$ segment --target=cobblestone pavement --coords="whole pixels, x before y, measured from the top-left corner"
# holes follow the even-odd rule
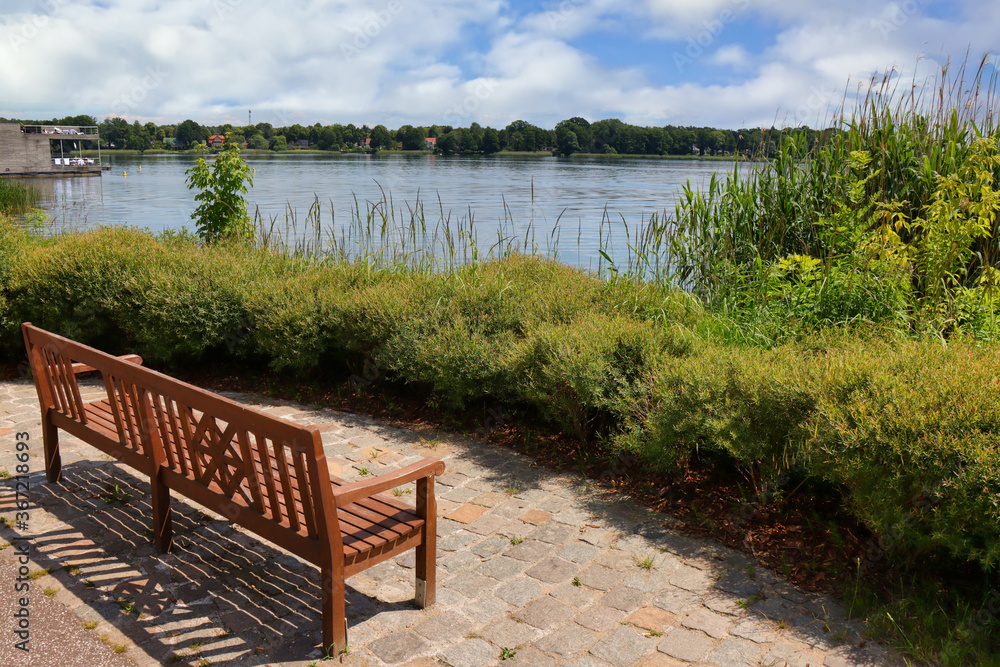
[[[862,639],[862,627],[844,620],[842,607],[830,598],[803,592],[738,553],[708,541],[681,536],[663,527],[665,517],[591,488],[583,477],[535,468],[527,458],[472,438],[391,428],[367,418],[246,395],[229,396],[292,422],[320,425],[332,474],[350,479],[399,467],[428,454],[444,459],[448,470],[437,482],[439,521],[437,604],[425,611],[413,607],[413,552],[348,579],[349,652],[342,664],[374,667],[383,665],[477,667],[485,665],[592,667],[604,666],[757,665],[830,667],[894,664],[889,652]],[[318,570],[186,500],[174,498],[175,547],[169,555],[157,554],[150,543],[149,486],[138,473],[61,431],[64,478],[60,485],[45,485],[38,403],[31,383],[0,383],[0,466],[14,475],[16,432],[30,433],[30,514],[26,532],[0,525],[0,562],[16,564],[18,544],[31,545],[31,570],[49,569],[32,582],[30,596],[49,597],[65,606],[69,617],[137,665],[307,665],[321,658]],[[79,631],[39,620],[30,639],[40,651]],[[0,480],[0,516],[15,519],[13,479]],[[60,665],[97,665],[98,657],[68,652]],[[0,620],[0,641],[12,645],[11,617]],[[100,397],[104,388],[92,383],[84,388],[84,399]],[[3,600],[13,595],[14,581],[0,581]],[[412,503],[412,487],[393,492]],[[40,664],[17,654],[12,664]]]

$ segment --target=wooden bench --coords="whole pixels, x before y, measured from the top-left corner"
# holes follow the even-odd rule
[[[318,429],[276,418],[141,366],[141,358],[134,355],[116,357],[24,323],[22,329],[41,409],[45,464],[48,483],[59,482],[61,471],[57,429],[68,432],[150,477],[154,543],[164,553],[171,547],[170,491],[178,492],[320,568],[323,646],[335,655],[346,648],[345,578],[412,548],[416,550],[416,603],[423,608],[435,602],[436,511],[434,477],[444,472],[444,463],[430,457],[394,472],[353,483],[330,477]],[[95,371],[103,377],[106,399],[83,403],[75,376]],[[409,482],[416,482],[416,508],[379,494]]]

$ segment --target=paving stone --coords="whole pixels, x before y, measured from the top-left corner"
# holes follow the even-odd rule
[[[447,473],[436,477],[436,483],[449,487],[457,487],[462,485],[469,480],[469,477],[463,474],[451,473]]]
[[[622,586],[617,586],[612,589],[600,599],[601,604],[626,612],[631,612],[637,610],[645,604],[647,598],[647,594],[635,589]]]
[[[532,640],[539,634],[538,630],[530,625],[507,618],[502,618],[493,621],[477,631],[480,636],[497,646],[503,648],[515,648]]]
[[[662,653],[657,652],[642,657],[639,661],[635,663],[634,667],[686,667],[689,663],[680,661],[674,658],[668,656]]]
[[[557,663],[556,660],[546,655],[533,646],[530,646],[522,649],[518,649],[514,658],[504,661],[504,665],[510,665],[514,667],[556,667]]]
[[[648,571],[643,569],[637,571],[627,572],[622,585],[649,593],[655,593],[669,586],[669,574],[655,570]]]
[[[569,527],[557,524],[549,524],[540,527],[533,532],[530,537],[535,540],[555,545],[565,545],[576,532]]]
[[[620,582],[625,577],[622,573],[607,567],[596,565],[592,565],[579,573],[579,578],[581,583],[586,586],[600,590],[609,590]]]
[[[521,537],[529,532],[528,527],[522,528],[518,523],[492,513],[482,515],[467,525],[468,530],[481,535],[492,535],[496,534],[511,537]]]
[[[714,581],[710,575],[705,571],[688,566],[682,566],[672,574],[669,580],[670,584],[689,591],[698,593],[707,594],[713,586]]]
[[[764,652],[761,646],[749,640],[733,637],[727,637],[711,651],[706,659],[709,662],[717,663],[721,667],[740,667],[746,665],[756,665],[758,659]]]
[[[574,542],[564,547],[556,554],[562,558],[580,564],[585,564],[594,558],[599,551],[596,547],[578,542]]]
[[[731,616],[742,616],[745,612],[746,600],[738,600],[726,594],[722,595],[718,594],[711,594],[705,598],[704,605],[711,610]]]
[[[367,645],[366,649],[386,663],[392,665],[400,663],[423,651],[427,644],[422,638],[411,632],[403,632],[390,634]]]
[[[591,512],[575,507],[569,507],[553,515],[552,519],[556,522],[566,524],[572,526],[581,526],[586,524],[591,520],[592,516]]]
[[[693,593],[677,588],[670,588],[659,593],[652,598],[651,602],[657,607],[666,611],[682,616],[695,609],[701,606],[703,598]]]
[[[536,580],[524,577],[522,577],[501,586],[494,592],[496,596],[516,607],[522,607],[538,596],[541,592],[541,587]]]
[[[797,639],[806,643],[814,647],[825,651],[830,650],[836,646],[836,642],[833,637],[828,625],[826,621],[819,620],[807,615],[802,615],[792,621],[792,626],[796,628],[795,634]]]
[[[595,605],[577,614],[574,620],[580,625],[596,632],[602,633],[611,631],[620,626],[623,619],[625,619],[625,613],[619,610],[599,605]]]
[[[447,557],[438,561],[438,566],[447,574],[452,575],[475,568],[483,561],[468,551],[461,550]]]
[[[657,646],[658,651],[678,659],[693,662],[701,661],[714,646],[714,641],[703,633],[680,628],[676,628],[667,633]]]
[[[504,556],[496,556],[482,563],[477,570],[480,573],[498,580],[499,581],[505,581],[521,573],[525,566],[524,562]]]
[[[638,569],[635,558],[631,553],[612,548],[602,550],[595,558],[593,563],[625,572],[634,572]]]
[[[527,575],[544,582],[549,583],[556,583],[570,580],[578,570],[578,566],[572,563],[556,558],[547,558],[526,571]]]
[[[510,539],[500,536],[491,536],[481,541],[471,548],[472,553],[482,558],[487,558],[499,553],[510,546]]]
[[[499,598],[491,595],[475,601],[462,607],[462,611],[470,617],[481,621],[488,621],[504,615],[510,610],[510,605]]]
[[[456,488],[440,496],[444,499],[459,503],[469,503],[481,494],[477,490],[463,487]]]
[[[462,531],[454,533],[438,540],[437,546],[441,551],[450,552],[458,551],[482,540],[482,536],[474,533]]]
[[[654,651],[656,647],[656,641],[640,634],[630,627],[620,626],[617,630],[599,640],[590,650],[591,654],[617,667],[628,667],[638,660],[642,655]]]
[[[657,632],[664,633],[669,629],[678,625],[679,619],[677,615],[655,607],[643,607],[627,617],[627,621],[638,627]]]
[[[758,643],[764,643],[776,640],[779,634],[774,624],[763,620],[758,617],[749,617],[742,620],[734,627],[729,630],[729,634],[739,637]]]
[[[483,493],[480,488],[480,492],[476,497],[472,499],[472,503],[490,508],[495,507],[507,500],[508,496],[507,495],[488,491]],[[466,488],[473,488],[471,482]]]
[[[467,503],[446,515],[446,518],[465,524],[468,524],[483,515],[487,510],[487,508],[477,505]]]
[[[791,605],[779,598],[769,598],[753,605],[751,610],[754,615],[765,618],[773,622],[779,623],[782,622],[790,623],[801,614],[800,610]]]
[[[760,595],[764,585],[759,581],[750,578],[746,573],[736,570],[729,570],[723,574],[715,583],[715,587],[720,590],[730,593],[739,598],[745,599]]]
[[[503,553],[507,556],[524,561],[537,562],[551,554],[553,550],[553,546],[534,540],[527,540],[513,546]]]
[[[444,586],[460,593],[470,598],[478,598],[486,591],[490,590],[496,586],[496,580],[477,573],[467,572],[462,572],[445,582]]]
[[[566,622],[576,614],[575,609],[549,596],[547,596],[533,602],[514,614],[514,618],[537,628],[544,630],[554,625]]]
[[[705,608],[700,608],[695,610],[682,620],[681,624],[685,627],[702,631],[714,638],[721,638],[727,635],[729,630],[734,624],[734,620],[725,615],[717,613]]]
[[[546,523],[552,518],[552,514],[548,512],[533,509],[525,513],[518,518],[522,521],[534,525],[541,525]]]
[[[822,652],[811,650],[808,646],[796,645],[785,643],[778,643],[773,645],[760,661],[766,665],[772,664],[787,667],[817,667],[823,664],[825,658]]]
[[[462,642],[443,651],[441,655],[450,667],[480,667],[491,661],[494,657],[492,648],[485,640],[474,638]]]
[[[609,663],[596,658],[590,655],[585,655],[573,658],[562,663],[560,667],[609,667]]]
[[[568,624],[558,628],[535,643],[536,647],[545,652],[558,654],[567,657],[588,650],[598,639],[599,635],[576,624]]]
[[[439,538],[452,534],[461,530],[465,530],[467,529],[466,525],[451,520],[441,516],[441,509],[439,506],[439,516],[437,524],[437,533]]]
[[[581,532],[580,539],[589,544],[597,546],[604,547],[608,545],[613,541],[614,535],[612,531],[590,527]]]
[[[591,604],[598,594],[594,589],[586,588],[582,586],[576,586],[571,583],[567,583],[560,586],[551,591],[550,595],[555,598],[578,609],[585,607]]]
[[[437,658],[425,657],[421,657],[404,664],[400,667],[442,667],[442,662]],[[322,665],[321,661],[318,665]],[[285,667],[283,664],[281,667]],[[305,667],[309,667],[307,664]]]
[[[445,612],[424,621],[414,627],[414,631],[431,641],[438,643],[455,639],[464,635],[473,625],[468,619],[454,611],[445,611]]]

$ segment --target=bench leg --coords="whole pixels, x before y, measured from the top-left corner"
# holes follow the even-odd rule
[[[170,503],[170,490],[162,481],[158,475],[154,475],[151,480],[152,499],[151,497],[153,520],[154,544],[161,553],[169,552],[172,542],[172,521]]]
[[[44,457],[47,481],[52,484],[59,481],[61,477],[61,458],[59,448],[58,431],[57,427],[50,422],[46,416],[42,417],[42,429],[44,452]]]
[[[416,547],[415,555],[416,559],[415,574],[416,579],[415,602],[418,607],[425,608],[434,604],[436,595],[436,503],[434,495],[434,481],[432,477],[417,480],[417,495],[416,502],[418,514],[424,518],[423,538],[421,544]]]
[[[337,657],[347,649],[347,627],[344,576],[336,577],[332,569],[322,572],[321,584],[322,592],[322,623],[323,647],[331,657]]]
[[[435,603],[436,583],[435,550],[435,541],[432,537],[426,544],[416,547],[416,579],[415,602],[418,607],[423,608],[429,607]]]

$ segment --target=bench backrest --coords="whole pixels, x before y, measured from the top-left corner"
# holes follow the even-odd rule
[[[79,422],[87,422],[73,366],[74,362],[101,372],[121,445],[149,460],[149,475],[159,474],[168,487],[313,562],[319,562],[341,540],[326,461],[319,431],[265,414],[150,369],[131,363],[25,323],[22,327],[40,399],[43,405]]]

